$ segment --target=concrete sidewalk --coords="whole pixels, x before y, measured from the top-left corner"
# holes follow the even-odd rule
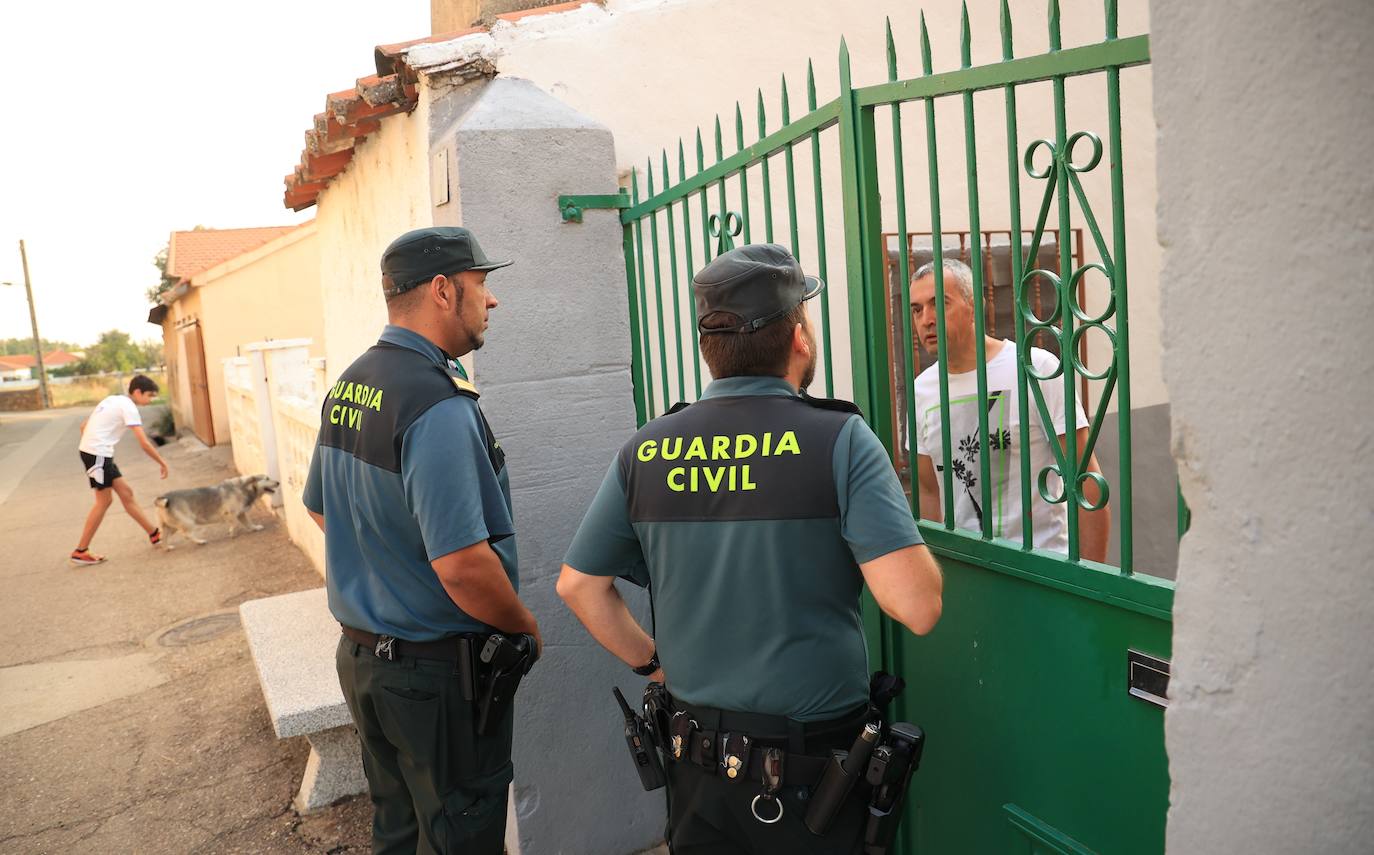
[[[116,500],[92,546],[110,560],[97,567],[69,567],[67,560],[92,501],[77,456],[78,426],[90,408],[5,416],[0,424],[0,621],[0,778],[6,789],[0,804],[0,852],[217,852],[278,853],[370,851],[371,808],[365,797],[352,799],[302,819],[290,807],[309,750],[304,740],[275,739],[235,610],[244,600],[316,587],[322,582],[271,515],[256,509],[252,517],[268,528],[228,539],[222,526],[212,527],[209,545],[198,547],[179,539],[173,552],[155,551]],[[115,458],[151,518],[153,497],[164,490],[209,484],[234,475],[227,447],[206,450],[189,440],[162,448],[172,470],[168,481],[159,481],[156,467],[127,436]]]

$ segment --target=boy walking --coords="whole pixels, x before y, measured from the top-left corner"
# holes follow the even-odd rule
[[[76,565],[94,565],[104,561],[106,557],[89,552],[89,546],[112,501],[112,492],[119,497],[126,511],[147,533],[151,544],[156,545],[162,540],[160,530],[151,523],[137,505],[133,493],[113,460],[114,448],[126,429],[132,429],[144,453],[158,463],[162,480],[168,476],[168,465],[142,430],[138,407],[147,405],[158,393],[158,385],[146,375],[136,375],[130,381],[127,395],[113,395],[103,399],[83,424],[79,452],[96,502],[88,515],[78,547],[71,553],[70,562]]]

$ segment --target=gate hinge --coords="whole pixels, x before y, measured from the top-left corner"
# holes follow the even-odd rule
[[[630,207],[630,199],[628,193],[623,189],[615,194],[572,195],[559,195],[558,200],[558,205],[564,222],[579,223],[583,222],[583,212],[587,209],[625,209]]]

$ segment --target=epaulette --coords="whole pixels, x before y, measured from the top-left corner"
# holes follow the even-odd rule
[[[451,381],[458,392],[474,399],[480,398],[480,395],[474,384],[469,381],[455,375],[449,375]]]
[[[817,408],[854,414],[863,415],[861,410],[855,403],[841,399],[818,398],[802,393],[799,398],[810,405]]]

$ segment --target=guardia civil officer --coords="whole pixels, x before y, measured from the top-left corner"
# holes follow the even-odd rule
[[[495,671],[480,658],[493,634],[499,632],[503,650],[517,648],[537,657],[537,621],[517,597],[517,561],[508,477],[503,453],[478,405],[478,393],[455,358],[482,346],[490,310],[499,304],[486,285],[488,272],[512,263],[490,261],[466,228],[425,228],[404,233],[385,250],[380,265],[389,321],[378,342],[344,371],[323,401],[322,426],[302,499],[325,534],[328,602],[343,630],[335,658],[341,687],[359,733],[374,814],[374,853],[502,853],[508,784],[511,780],[512,707],[498,704],[483,710],[484,687]]]
[[[920,537],[888,455],[851,403],[806,397],[816,364],[816,346],[803,303],[824,288],[782,246],[747,245],[722,254],[693,279],[702,353],[714,379],[698,402],[649,423],[626,444],[606,475],[568,551],[557,590],[598,641],[637,672],[663,678],[671,697],[671,743],[666,766],[670,805],[666,838],[675,853],[857,853],[868,811],[861,794],[847,798],[823,837],[804,827],[808,799],[832,748],[850,748],[871,716],[868,663],[860,616],[860,593],[865,581],[884,611],[919,635],[931,630],[941,613],[941,575]],[[657,638],[636,623],[612,583],[617,576],[651,587]]]

